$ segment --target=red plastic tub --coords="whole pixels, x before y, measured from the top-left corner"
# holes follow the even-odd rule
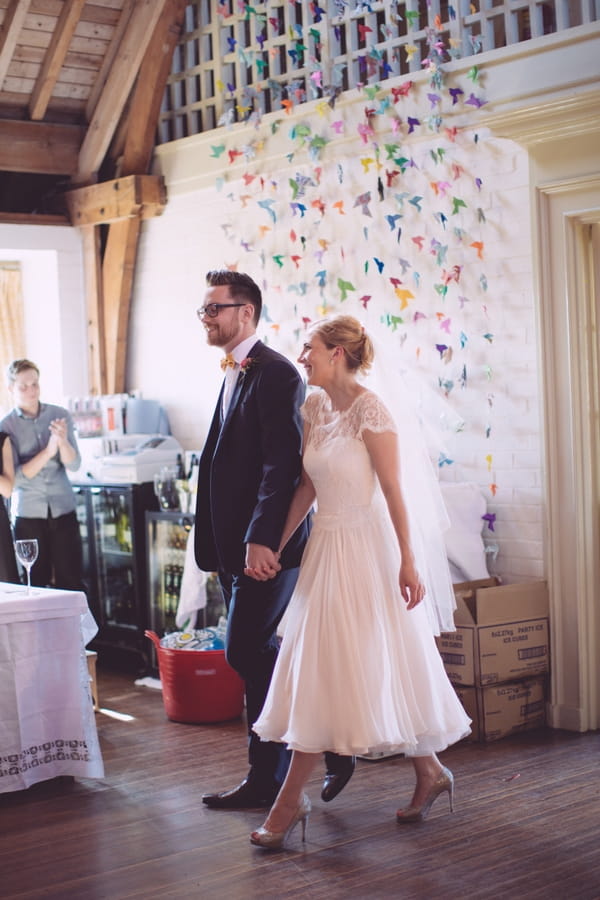
[[[190,650],[172,649],[161,647],[159,637],[155,632],[148,630],[144,633],[154,644],[157,655],[165,711],[168,718],[177,722],[201,724],[224,721],[238,717],[242,714],[244,703],[244,682],[226,661],[224,650]]]

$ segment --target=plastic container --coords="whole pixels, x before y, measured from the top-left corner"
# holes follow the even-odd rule
[[[242,713],[244,704],[244,682],[226,661],[224,650],[191,650],[162,648],[158,634],[146,629],[145,634],[153,643],[156,650],[164,704],[166,715],[171,721],[199,724],[225,721],[239,717]]]

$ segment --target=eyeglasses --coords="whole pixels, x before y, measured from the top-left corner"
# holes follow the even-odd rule
[[[205,316],[209,318],[216,318],[218,315],[221,309],[225,308],[240,307],[247,305],[246,303],[225,303],[223,304],[211,303],[197,309],[197,315],[199,319]]]

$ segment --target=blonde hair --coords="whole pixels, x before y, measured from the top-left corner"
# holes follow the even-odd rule
[[[351,315],[337,315],[318,322],[311,328],[311,332],[318,335],[328,348],[341,347],[344,351],[348,367],[352,371],[366,373],[371,366],[374,358],[374,350],[372,342],[361,323]]]

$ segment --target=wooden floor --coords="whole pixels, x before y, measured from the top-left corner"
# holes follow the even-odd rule
[[[427,898],[535,898],[597,900],[600,896],[600,733],[579,734],[542,730],[488,744],[461,743],[442,755],[456,776],[456,811],[450,816],[445,794],[434,806],[425,824],[399,827],[394,810],[409,799],[412,788],[412,767],[402,756],[374,762],[359,760],[354,778],[335,802],[324,805],[319,799],[321,773],[308,786],[313,805],[305,847],[297,828],[287,852],[271,854],[249,844],[248,833],[264,820],[261,811],[209,811],[200,801],[204,790],[233,786],[246,770],[244,726],[241,721],[210,726],[184,725],[166,720],[160,691],[134,685],[134,677],[99,669],[100,710],[97,721],[107,775],[104,780],[55,780],[22,792],[0,795],[0,897],[57,900],[205,898],[209,900],[251,900],[255,898]]]

